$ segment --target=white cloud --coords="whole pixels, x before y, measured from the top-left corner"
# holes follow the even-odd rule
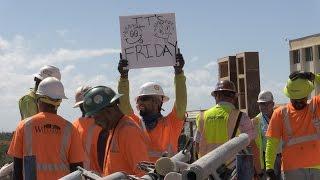
[[[65,75],[70,73],[75,69],[75,65],[68,65],[65,67],[64,68],[62,71],[62,75],[63,73]]]
[[[64,84],[66,93],[69,99],[63,102],[60,110],[59,111],[65,118],[71,120],[77,116],[80,110],[71,108],[74,102],[74,92],[77,87],[84,84],[95,85],[107,84],[105,83],[108,82],[114,87],[116,83],[109,78],[103,75],[96,75],[88,77],[83,71],[79,70],[76,65],[71,63],[84,58],[91,58],[103,56],[121,52],[119,49],[110,49],[106,48],[102,49],[80,49],[76,50],[64,49],[54,50],[47,54],[41,54],[33,53],[32,48],[28,42],[23,36],[18,35],[9,40],[0,37],[0,43],[2,48],[0,50],[0,70],[1,74],[0,79],[0,94],[1,92],[0,101],[1,102],[0,109],[0,113],[4,115],[0,122],[4,126],[1,126],[0,131],[10,131],[14,129],[19,120],[20,116],[18,105],[18,99],[27,93],[29,88],[34,86],[32,73],[38,72],[40,66],[47,64],[59,64],[59,67],[62,67],[61,72],[63,76],[62,81]]]
[[[28,66],[30,68],[40,67],[44,65],[49,63],[52,64],[64,62],[68,61],[72,61],[85,58],[100,57],[106,55],[118,53],[120,53],[120,49],[111,49],[107,48],[105,49],[96,49],[90,50],[86,49],[78,50],[63,49],[55,50],[49,54],[45,54],[37,55],[34,59]]]
[[[78,42],[75,40],[69,39],[64,41],[67,43],[70,44],[76,44]]]
[[[205,64],[205,68],[210,69],[216,68],[217,64],[217,62],[215,61],[213,61],[211,62],[206,65]]]
[[[274,97],[275,102],[276,104],[280,104],[287,103],[289,100],[284,94],[282,90],[285,86],[286,82],[284,81],[277,81],[271,80],[267,78],[263,77],[261,77],[261,83],[260,81],[261,86],[260,90],[266,90],[271,91]]]
[[[56,32],[59,36],[63,37],[70,31],[66,29],[59,29],[61,30],[56,30]]]
[[[9,42],[5,40],[0,37],[0,50],[3,49],[4,49],[8,48],[9,44]]]
[[[199,61],[199,57],[197,56],[193,56],[195,57],[192,57],[190,62],[194,63],[195,62]]]
[[[4,44],[5,48],[0,49],[0,70],[1,74],[0,79],[0,103],[0,114],[5,115],[0,121],[3,125],[0,130],[10,131],[14,129],[20,118],[18,107],[18,99],[27,92],[28,87],[33,87],[34,83],[32,79],[32,74],[38,71],[41,66],[47,64],[59,64],[63,78],[62,79],[68,99],[64,101],[59,109],[59,114],[63,117],[71,121],[80,115],[79,108],[73,109],[74,99],[74,94],[76,89],[82,85],[92,85],[90,86],[104,85],[109,86],[115,90],[117,87],[117,80],[119,77],[116,66],[116,62],[113,61],[103,62],[90,74],[85,67],[80,67],[76,62],[82,59],[99,57],[111,54],[119,53],[120,49],[77,49],[79,50],[63,49],[53,50],[46,54],[31,53],[32,48],[22,36],[16,36],[11,40],[0,38],[0,44]],[[203,109],[211,107],[214,103],[214,98],[210,95],[217,81],[217,63],[213,61],[202,66],[196,65],[197,66],[189,65],[185,73],[187,80],[188,104],[187,109],[192,110],[201,108]],[[138,92],[140,86],[146,82],[151,81],[158,82],[163,88],[165,93],[170,97],[170,101],[164,104],[165,114],[169,113],[172,107],[175,99],[174,82],[174,71],[172,67],[163,67],[161,68],[151,68],[130,70],[129,74],[130,84],[130,95],[133,108],[135,110],[135,104],[134,99]],[[282,89],[285,84],[262,78],[262,89]],[[286,99],[281,91],[274,92],[275,97],[278,102],[286,101]],[[106,76],[105,71],[112,73]]]

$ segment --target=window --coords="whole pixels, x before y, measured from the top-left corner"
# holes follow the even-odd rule
[[[228,62],[227,61],[219,63],[220,78],[227,77],[229,74]]]
[[[246,92],[245,87],[245,83],[244,78],[239,78],[239,94],[240,98],[239,99],[240,109],[246,109],[246,101],[245,96]]]
[[[306,61],[312,61],[313,60],[313,56],[312,47],[307,47],[309,48],[305,48],[305,55]]]
[[[300,51],[298,50],[294,50],[292,51],[293,63],[295,64],[300,63]]]
[[[238,58],[238,74],[244,74],[244,62],[243,57],[239,57],[241,58]]]

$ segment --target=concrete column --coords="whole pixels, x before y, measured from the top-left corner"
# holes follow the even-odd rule
[[[302,49],[299,49],[300,53],[300,69],[299,68],[296,70],[301,70],[304,71],[305,69],[306,58],[305,57],[305,52],[304,48],[300,48]]]
[[[320,72],[320,59],[318,51],[318,46],[316,45],[314,46],[312,46],[313,58],[313,71],[315,74]],[[315,90],[313,94],[312,94],[313,96],[319,94],[320,90],[320,89],[319,85],[316,85],[315,88]]]
[[[319,68],[320,62],[319,52],[318,46],[320,45],[316,45],[312,47],[313,51],[313,55],[314,71],[315,73],[319,73],[320,71],[320,66]]]
[[[291,51],[293,50],[289,51],[289,61],[290,69],[290,73],[294,71],[294,67],[293,58],[293,51]]]

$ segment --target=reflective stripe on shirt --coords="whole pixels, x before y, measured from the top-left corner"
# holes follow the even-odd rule
[[[110,152],[119,152],[119,148],[117,139],[113,138],[112,137]],[[121,127],[126,126],[134,127],[139,128],[134,122],[129,121],[125,121],[120,124],[119,125],[118,129],[121,129]]]
[[[86,138],[85,149],[85,150],[87,154],[86,160],[84,162],[84,168],[86,169],[90,169],[90,158],[89,158],[91,150],[91,146],[93,133],[95,128],[95,124],[91,124],[93,125],[89,126]]]
[[[314,134],[306,135],[298,137],[293,137],[293,133],[292,128],[290,122],[289,113],[287,107],[285,107],[282,109],[282,113],[284,122],[285,129],[288,137],[288,140],[283,143],[283,147],[297,144],[309,141],[320,140],[320,132],[319,128],[320,122],[318,118],[317,120],[316,113],[316,109],[315,104],[314,106],[312,102],[310,105],[310,110],[312,114],[312,120],[313,124],[316,129],[317,132]]]
[[[31,156],[32,154],[32,130],[31,121],[31,117],[28,118],[23,121],[25,121],[24,128],[24,143],[25,141],[24,149],[26,156]]]
[[[63,163],[55,163],[57,164],[51,163],[37,163],[37,170],[44,171],[69,171],[69,169],[67,165]]]
[[[71,139],[72,124],[68,122],[67,122],[65,128],[64,126],[63,135],[61,141],[60,157],[62,161],[62,163],[36,163],[37,170],[42,171],[69,171],[69,164],[67,159],[68,149],[67,151],[68,145],[68,143]],[[33,149],[32,132],[32,121],[31,117],[26,119],[25,118],[24,131],[24,140],[25,142],[24,147],[25,155],[23,156],[33,156],[32,147]]]
[[[61,143],[60,156],[63,162],[67,164],[68,164],[67,157],[66,155],[68,154],[67,148],[68,142],[72,139],[70,138],[72,129],[72,124],[68,122],[67,122],[65,127],[64,127],[62,139]]]

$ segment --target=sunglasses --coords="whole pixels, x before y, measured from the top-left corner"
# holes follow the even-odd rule
[[[272,102],[259,102],[258,105],[261,106],[265,106],[263,107],[268,106],[274,103]]]
[[[151,96],[141,96],[136,100],[140,101],[144,101],[143,102],[152,100],[154,98]]]

